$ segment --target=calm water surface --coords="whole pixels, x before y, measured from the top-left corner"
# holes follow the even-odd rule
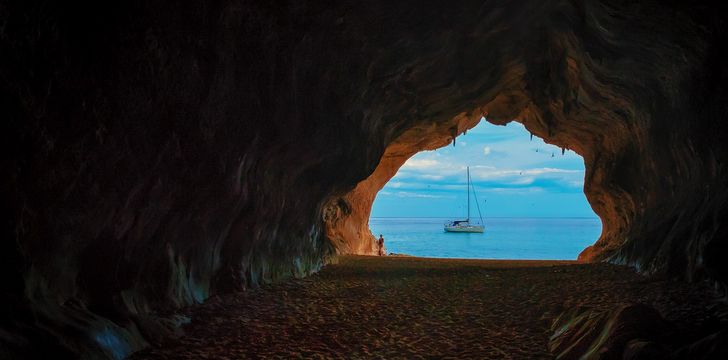
[[[597,218],[490,218],[485,220],[485,233],[447,233],[443,231],[443,224],[450,219],[440,218],[370,218],[370,228],[375,236],[384,235],[386,248],[390,252],[426,257],[462,258],[515,259],[575,259],[582,250],[596,241],[601,232],[601,221]]]

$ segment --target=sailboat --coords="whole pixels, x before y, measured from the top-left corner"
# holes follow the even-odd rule
[[[469,167],[467,167],[467,218],[464,220],[454,220],[449,222],[444,225],[444,231],[447,232],[484,233],[484,227],[482,217],[477,200],[477,196],[471,182],[469,171]],[[480,224],[471,224],[470,219],[470,190],[472,186],[474,199],[475,200],[479,215],[480,220]]]

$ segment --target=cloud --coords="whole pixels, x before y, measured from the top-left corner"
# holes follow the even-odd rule
[[[475,166],[471,168],[471,176],[475,179],[487,180],[515,176],[536,176],[562,174],[583,174],[583,170],[576,170],[552,168],[542,168],[520,169],[500,169],[490,166]]]
[[[517,185],[529,185],[534,183],[535,179],[534,177],[519,177],[510,182],[510,184]]]
[[[438,160],[430,159],[418,159],[414,157],[408,159],[402,167],[404,169],[417,169],[419,170],[436,168],[439,164]]]
[[[446,157],[441,160],[426,158],[420,158],[412,157],[403,165],[395,176],[396,179],[408,179],[415,178],[423,180],[441,180],[456,174],[464,174],[465,169],[465,165],[460,164],[459,161],[453,161],[453,159]]]
[[[421,178],[429,180],[440,180],[444,179],[445,176],[443,175],[432,175],[424,174],[419,176],[421,177]]]
[[[487,156],[491,153],[491,148],[489,146],[485,146],[483,149],[484,155]]]
[[[583,170],[564,169],[547,167],[520,169],[502,168],[486,165],[478,165],[470,167],[472,181],[479,188],[523,188],[536,185],[550,189],[563,189],[558,191],[583,187],[583,180],[584,174]],[[442,162],[442,168],[418,171],[400,171],[394,179],[385,185],[384,190],[395,191],[423,191],[427,192],[434,191],[457,192],[465,189],[464,166],[452,163]]]
[[[543,193],[544,189],[540,187],[515,188],[501,188],[495,187],[497,188],[488,188],[484,189],[485,192],[502,194],[509,195],[526,195],[539,193]]]
[[[392,188],[399,188],[406,184],[405,183],[398,181],[393,181],[395,182],[390,182],[385,185]]]
[[[540,168],[536,169],[532,169],[524,170],[524,173],[530,175],[538,175],[551,173],[552,174],[556,173],[567,174],[572,173],[570,174],[577,173],[584,173],[584,171],[582,170],[560,169],[558,168]]]
[[[384,189],[393,190],[397,189],[398,190],[403,191],[404,189],[409,190],[442,191],[449,191],[453,190],[458,191],[463,190],[464,192],[465,187],[464,183],[460,184],[425,182],[420,182],[415,181],[411,182],[397,182],[396,186],[391,186],[389,183],[385,185]]]
[[[425,194],[417,193],[403,191],[399,191],[393,195],[404,198],[442,198],[442,196],[438,195]]]

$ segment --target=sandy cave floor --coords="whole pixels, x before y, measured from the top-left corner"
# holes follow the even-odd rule
[[[652,305],[666,318],[681,327],[690,328],[708,316],[709,290],[707,284],[690,284],[640,276],[629,268],[606,264],[582,264],[566,261],[524,261],[433,259],[409,257],[381,257],[345,256],[315,275],[211,299],[204,304],[187,310],[194,320],[185,329],[186,336],[168,341],[164,346],[143,351],[135,355],[134,359],[224,359],[280,357],[331,358],[418,358],[426,357],[481,358],[552,358],[547,348],[551,323],[563,310],[579,306],[608,309],[619,304],[639,302]]]

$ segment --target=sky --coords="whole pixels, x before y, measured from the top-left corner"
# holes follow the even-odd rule
[[[470,165],[470,173],[483,217],[596,217],[587,201],[583,192],[584,167],[583,158],[574,152],[567,150],[563,156],[560,148],[545,143],[535,136],[530,140],[530,134],[521,123],[512,122],[505,126],[497,126],[483,120],[474,128],[457,138],[456,146],[449,145],[440,149],[418,153],[407,161],[378,194],[372,208],[371,217],[464,217],[467,210],[466,167]],[[471,217],[477,218],[477,209],[471,196]]]

